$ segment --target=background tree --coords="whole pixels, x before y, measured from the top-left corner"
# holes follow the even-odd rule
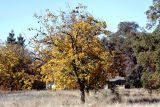
[[[140,33],[135,36],[135,40],[133,45],[134,55],[137,59],[137,65],[140,69],[141,67],[141,73],[142,77],[141,80],[143,84],[144,88],[146,88],[150,90],[153,89],[157,89],[159,88],[159,84],[157,84],[159,80],[159,75],[160,65],[159,61],[160,62],[159,58],[158,58],[160,54],[160,43],[159,45],[160,41],[159,33],[154,33],[155,32],[151,33]],[[148,75],[150,75],[149,77],[145,77]],[[147,78],[147,82],[146,80]]]
[[[31,62],[28,57],[23,55],[22,57],[22,52],[21,48],[20,48],[15,45],[7,45],[6,47],[2,47],[1,49],[2,51],[0,53],[1,54],[0,58],[0,62],[1,76],[5,77],[3,78],[1,78],[1,86],[6,89],[13,90],[17,90],[31,88],[30,84],[31,80],[28,74],[29,72],[30,72],[29,67],[27,67],[30,62],[31,64]],[[25,79],[29,79],[27,80],[25,82]],[[28,73],[26,73],[27,71]],[[28,87],[25,87],[26,86]]]
[[[16,42],[16,38],[14,37],[15,35],[14,31],[12,29],[11,32],[10,32],[8,37],[7,38],[7,43],[11,45],[15,44]]]
[[[24,46],[25,44],[24,45],[25,41],[25,40],[22,36],[22,34],[18,34],[20,35],[17,37],[17,44],[21,46]]]
[[[36,70],[31,56],[29,52],[25,46],[21,46],[24,45],[24,40],[22,36],[19,37],[18,41],[14,38],[14,34],[12,30],[12,32],[7,39],[7,42],[1,46],[0,47],[0,88],[6,90],[24,90],[28,89],[29,90],[34,88],[35,89],[39,88],[39,89],[43,87],[34,87],[40,84],[39,83],[43,83],[40,80],[41,78],[39,74]],[[37,81],[39,81],[39,82],[38,84]]]
[[[150,9],[146,11],[146,13],[148,21],[147,27],[150,29],[156,24],[158,24],[159,27],[160,12],[160,0],[151,0],[153,1],[153,5],[148,8]]]
[[[9,36],[7,38],[7,43],[11,45],[16,44],[21,45],[19,46],[24,46],[25,40],[23,36],[21,35],[23,34],[18,34],[20,35],[16,38],[18,39],[16,40],[14,31],[12,30],[9,34]]]
[[[110,34],[108,38],[105,38],[102,40],[104,45],[105,45],[106,49],[111,51],[115,51],[122,54],[123,59],[122,63],[123,61],[125,65],[121,72],[120,76],[125,76],[126,78],[126,86],[130,86],[141,87],[140,76],[139,68],[137,66],[137,62],[136,57],[132,54],[134,53],[133,48],[133,43],[135,35],[139,33],[141,30],[138,24],[134,22],[120,22],[118,26],[118,28],[117,32],[113,33]]]

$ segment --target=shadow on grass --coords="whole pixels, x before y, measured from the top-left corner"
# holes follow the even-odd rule
[[[160,98],[143,98],[141,99],[129,99],[128,98],[127,103],[133,104],[138,103],[159,103],[160,102]]]
[[[121,103],[122,101],[122,99],[120,94],[116,92],[117,93],[113,93],[116,94],[114,96],[111,100],[112,103],[118,103],[116,102]]]

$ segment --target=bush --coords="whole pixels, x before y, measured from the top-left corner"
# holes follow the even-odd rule
[[[160,89],[160,83],[159,85],[160,79],[160,74],[157,72],[144,72],[142,75],[141,82],[142,80],[143,87],[149,91],[156,90]]]

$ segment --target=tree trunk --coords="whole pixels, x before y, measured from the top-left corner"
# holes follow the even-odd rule
[[[80,88],[81,101],[83,103],[85,103],[85,93],[84,88],[85,90],[84,81],[85,80],[78,79],[79,88]]]
[[[89,95],[89,88],[87,86],[86,91],[87,95]]]
[[[116,85],[114,84],[112,84],[111,89],[112,94],[116,93],[115,92]]]

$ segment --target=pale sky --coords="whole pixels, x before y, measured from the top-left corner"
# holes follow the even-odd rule
[[[127,21],[133,21],[138,23],[141,27],[145,27],[145,26],[147,22],[147,18],[144,11],[148,10],[150,5],[152,5],[152,0],[0,0],[0,40],[5,41],[7,37],[9,32],[13,29],[15,33],[16,36],[18,36],[20,32],[27,40],[33,36],[34,36],[32,32],[28,31],[27,29],[31,27],[37,27],[37,21],[33,16],[34,13],[39,13],[37,14],[44,13],[45,9],[49,9],[54,12],[58,12],[60,10],[64,10],[66,9],[68,4],[72,7],[74,7],[78,5],[78,3],[82,3],[84,5],[88,7],[88,10],[94,17],[107,22],[107,29],[113,32],[117,31],[117,26],[120,22]]]

